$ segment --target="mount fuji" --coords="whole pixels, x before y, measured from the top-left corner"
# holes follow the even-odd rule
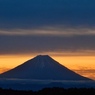
[[[62,65],[50,57],[51,56],[45,55],[39,55],[35,57],[34,58],[29,60],[22,64],[4,73],[0,75],[0,78],[7,78],[22,79],[27,79],[42,80],[71,80],[75,81],[79,80],[77,81],[82,80],[89,80],[91,79],[82,76],[70,70],[66,67]]]

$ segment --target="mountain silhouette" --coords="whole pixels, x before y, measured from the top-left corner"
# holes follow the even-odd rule
[[[70,70],[66,67],[62,65],[50,57],[51,56],[45,55],[39,55],[35,57],[34,58],[29,60],[22,64],[4,73],[0,75],[0,78],[11,78],[24,79],[28,79],[43,80],[91,80],[78,74]]]

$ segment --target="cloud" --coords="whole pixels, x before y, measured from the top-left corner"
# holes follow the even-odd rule
[[[9,30],[4,30],[6,31],[2,30],[0,31],[0,35],[13,35],[11,36],[19,35],[17,36],[21,35],[19,36],[24,36],[27,35],[25,36],[32,35],[47,35],[51,36],[49,35],[54,36],[70,36],[85,35],[95,35],[95,29],[94,28],[88,29],[90,28],[80,28],[82,27],[78,28],[67,28],[65,27],[61,28],[47,27],[48,28],[38,29],[23,29]]]
[[[95,39],[95,35],[85,35],[69,36],[60,36],[56,35],[56,36],[51,35],[53,36],[46,35],[42,36],[44,35],[31,35],[25,36],[27,35],[19,36],[15,36],[5,35],[1,35],[0,38],[0,54],[13,54],[17,53],[21,54],[28,53],[34,53],[41,52],[39,53],[46,52],[64,52],[68,51],[74,53],[72,52],[77,52],[82,51],[90,53],[91,52],[93,54],[95,50],[95,45],[94,43]]]
[[[74,70],[75,72],[80,74],[84,76],[92,79],[95,80],[95,70],[94,69],[90,69],[86,70],[82,69],[83,70]]]
[[[23,0],[15,0],[17,1],[9,0],[0,0],[0,29],[6,30],[7,29],[34,29],[46,27],[57,27],[61,26],[70,27],[80,27],[78,26],[87,27],[94,27],[95,25],[95,6],[95,1],[91,0],[90,1],[88,0],[44,0],[27,0],[29,1]]]
[[[40,52],[77,52],[82,51],[87,52],[91,54],[94,53],[95,49],[95,43],[94,45],[95,35],[95,1],[91,0],[43,0],[17,0],[0,0],[0,54],[5,54],[24,53],[28,53],[33,52],[31,53]]]

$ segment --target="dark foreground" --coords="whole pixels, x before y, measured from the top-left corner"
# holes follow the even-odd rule
[[[95,95],[95,89],[93,88],[71,88],[67,89],[61,88],[47,88],[34,92],[36,91],[23,91],[8,89],[4,89],[0,88],[0,95]]]

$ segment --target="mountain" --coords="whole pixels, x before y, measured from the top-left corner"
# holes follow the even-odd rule
[[[53,59],[50,56],[46,55],[39,55],[35,57],[34,58],[29,60],[13,69],[6,72],[0,75],[0,78],[10,78],[23,79],[27,79],[42,80],[91,80],[89,79],[84,77],[70,70]]]

